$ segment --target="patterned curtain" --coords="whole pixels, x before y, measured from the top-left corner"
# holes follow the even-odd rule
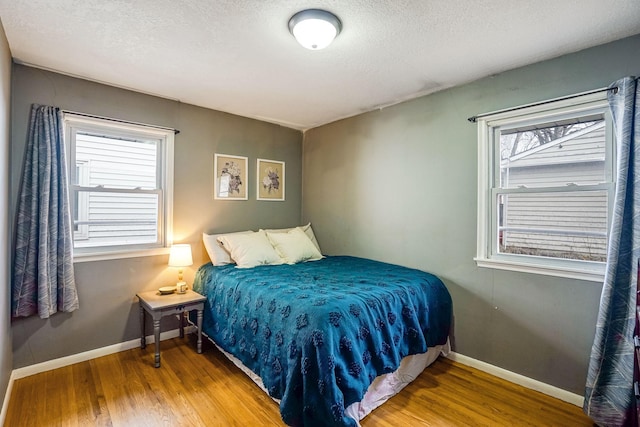
[[[17,207],[17,211],[12,290],[12,316],[30,316],[37,313],[43,319],[58,311],[72,311],[78,308],[78,300],[74,276],[72,253],[72,235],[62,123],[62,114],[59,108],[46,106],[32,105],[22,180]]]
[[[618,170],[615,199],[605,277],[587,379],[584,408],[585,413],[601,426],[620,426],[632,424],[635,409],[633,383],[634,353],[633,333],[635,322],[636,294],[638,259],[640,255],[640,109],[638,105],[640,93],[636,78],[628,77],[613,83],[610,88],[618,87],[617,92],[609,90],[609,103],[613,117],[617,144]]]

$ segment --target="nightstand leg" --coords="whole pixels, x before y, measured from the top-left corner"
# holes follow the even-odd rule
[[[184,318],[185,312],[181,312],[178,317],[179,319],[179,336],[180,338],[184,338]]]
[[[143,304],[139,304],[139,308],[140,314],[139,312],[140,319],[141,341],[140,343],[141,349],[145,349],[146,347],[145,324],[145,311],[142,305]]]
[[[203,310],[197,310],[197,353],[202,353],[202,328],[203,314]]]
[[[154,327],[155,349],[155,367],[158,368],[160,367],[160,319],[154,319],[153,322]]]

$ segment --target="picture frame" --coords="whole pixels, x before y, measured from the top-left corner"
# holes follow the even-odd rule
[[[285,201],[285,162],[281,161],[257,158],[257,163],[256,200],[271,201]]]
[[[214,153],[214,199],[219,200],[248,200],[248,157]]]

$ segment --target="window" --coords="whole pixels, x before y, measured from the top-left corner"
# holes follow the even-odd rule
[[[69,150],[69,174],[71,210],[73,218],[74,258],[82,260],[106,259],[160,253],[168,246],[171,233],[173,162],[173,131],[140,125],[129,124],[72,114],[65,114],[65,137]]]
[[[478,119],[479,152],[478,217],[478,244],[476,261],[479,266],[599,281],[603,279],[614,190],[614,142],[613,130],[605,93],[595,93],[499,113],[491,114]]]

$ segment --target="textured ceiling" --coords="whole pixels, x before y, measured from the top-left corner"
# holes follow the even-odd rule
[[[0,14],[13,56],[17,62],[219,110],[276,123],[298,129],[306,129],[470,81],[513,68],[640,33],[640,2],[636,0],[343,0],[87,0],[0,0]],[[323,8],[337,14],[343,23],[343,31],[328,49],[312,52],[299,46],[287,30],[288,18],[304,8]]]

